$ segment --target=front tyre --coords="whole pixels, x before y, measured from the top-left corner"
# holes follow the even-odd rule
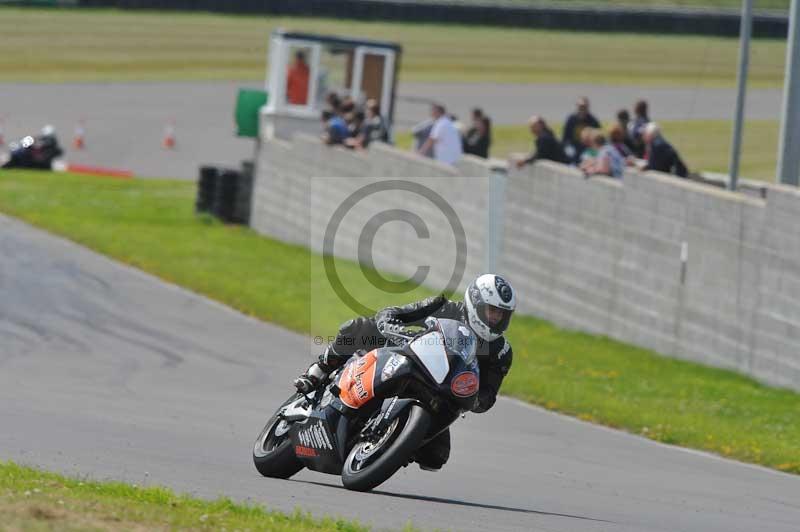
[[[255,467],[262,476],[286,479],[303,469],[304,465],[297,457],[293,449],[289,435],[290,424],[279,418],[276,412],[267,422],[256,440],[253,450],[253,459]],[[297,393],[284,403],[280,408],[300,398]]]
[[[409,461],[414,452],[420,447],[431,423],[430,414],[418,405],[412,405],[402,414],[392,421],[384,432],[373,441],[361,441],[356,444],[347,456],[342,472],[342,480],[345,488],[356,491],[368,491],[384,482]]]

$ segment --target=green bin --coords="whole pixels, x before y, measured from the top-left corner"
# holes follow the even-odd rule
[[[266,92],[262,90],[250,89],[243,89],[239,89],[236,104],[235,117],[237,128],[237,136],[246,137],[257,138],[259,133],[259,109],[267,103],[268,96]]]

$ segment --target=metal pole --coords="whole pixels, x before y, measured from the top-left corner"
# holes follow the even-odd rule
[[[800,0],[792,0],[790,11],[789,31],[787,41],[787,50],[780,138],[779,145],[777,176],[779,182],[797,186],[800,178],[800,26]]]
[[[753,0],[743,0],[740,28],[740,40],[736,106],[732,141],[729,170],[730,177],[728,185],[729,190],[736,190],[738,181],[743,123],[749,60],[749,51],[752,26],[752,6]]]

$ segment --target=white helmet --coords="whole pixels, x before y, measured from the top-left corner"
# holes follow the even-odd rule
[[[492,274],[482,274],[467,287],[464,299],[466,307],[468,322],[473,331],[481,338],[486,341],[493,341],[500,337],[508,327],[512,315],[516,307],[516,299],[514,290],[508,282],[500,276]],[[486,313],[488,307],[494,307],[503,311],[502,316],[499,320],[489,320]]]

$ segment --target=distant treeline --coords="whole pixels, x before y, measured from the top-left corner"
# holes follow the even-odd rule
[[[475,24],[588,31],[695,34],[733,36],[738,35],[740,20],[736,10],[710,10],[653,7],[614,6],[607,3],[598,6],[557,4],[541,5],[513,2],[437,2],[433,0],[69,0],[63,3],[91,7],[116,7],[126,9],[160,9],[284,15],[344,17],[353,19]],[[754,16],[753,34],[757,37],[785,38],[788,28],[788,17],[779,13],[759,13]]]

